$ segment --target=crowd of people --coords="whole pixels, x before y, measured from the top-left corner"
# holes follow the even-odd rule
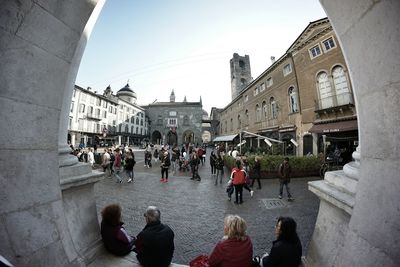
[[[296,223],[292,218],[280,217],[276,223],[275,229],[276,239],[273,243],[270,252],[262,256],[253,257],[253,246],[250,238],[246,233],[246,222],[239,215],[228,215],[224,221],[224,236],[216,245],[214,249],[206,259],[208,266],[299,266],[301,259],[301,244],[296,232]],[[161,223],[160,218],[160,211],[157,207],[149,206],[144,214],[146,224],[142,231],[136,236],[129,235],[123,226],[121,208],[117,203],[104,208],[102,212],[101,233],[106,249],[115,255],[122,256],[134,251],[141,266],[169,266],[172,260],[174,251],[174,233],[169,226]],[[234,193],[234,204],[243,204],[243,189],[247,190],[252,198],[254,193],[252,189],[257,182],[257,189],[261,189],[261,166],[259,157],[255,157],[254,164],[250,165],[246,157],[234,150],[225,153],[224,148],[217,145],[212,150],[209,156],[210,173],[215,185],[222,184],[224,175],[224,155],[228,155],[234,158],[235,166],[231,171],[226,188],[229,201]],[[160,182],[168,184],[170,170],[174,174],[178,171],[188,173],[191,180],[202,181],[198,171],[206,162],[206,149],[200,146],[182,145],[182,147],[156,146],[149,144],[144,150],[144,168],[153,168],[153,164],[160,167]],[[128,184],[134,180],[135,155],[132,149],[127,147],[106,148],[101,156],[101,166],[108,177],[115,178],[117,183],[122,183],[125,175]],[[293,200],[289,186],[291,170],[289,159],[285,158],[279,168],[280,177],[279,198],[283,196],[283,189],[285,186],[289,201]],[[87,155],[87,163],[92,157],[93,149],[89,149]]]
[[[211,177],[215,177],[215,185],[222,184],[224,175],[224,155],[227,155],[235,159],[235,165],[232,169],[226,190],[229,202],[234,192],[235,194],[235,204],[243,204],[243,189],[247,190],[252,198],[254,193],[252,189],[256,181],[257,183],[257,189],[261,189],[261,168],[260,157],[256,155],[254,163],[251,167],[246,157],[241,155],[236,149],[232,148],[225,154],[225,147],[217,144],[212,150],[209,157],[209,161],[211,172]],[[150,168],[154,167],[152,162],[160,167],[160,182],[164,183],[168,183],[169,175],[170,170],[174,175],[177,171],[184,172],[189,172],[192,180],[201,181],[199,170],[200,166],[204,166],[206,159],[206,149],[202,146],[196,146],[189,144],[184,144],[180,149],[176,144],[171,147],[167,145],[163,146],[150,144],[147,144],[144,150],[144,167]],[[105,148],[103,155],[101,157],[101,166],[108,177],[115,178],[117,183],[123,183],[123,176],[125,176],[128,183],[134,182],[134,177],[135,155],[132,149],[127,146],[114,148]],[[290,185],[291,167],[289,163],[289,158],[286,157],[279,167],[278,171],[280,184],[278,197],[282,199],[284,186],[287,193],[288,201],[294,201],[290,189]],[[94,153],[98,154],[93,148],[89,148],[86,152],[80,149],[72,149],[71,153],[77,156],[79,160],[89,162],[93,168],[94,162]],[[122,175],[123,171],[126,173]]]
[[[223,232],[223,236],[212,251],[209,256],[201,256],[204,266],[219,267],[247,267],[256,266],[267,267],[274,266],[297,267],[301,264],[302,248],[301,243],[297,233],[297,226],[295,220],[290,217],[279,217],[275,225],[275,239],[269,252],[261,256],[254,256],[251,238],[247,233],[247,225],[244,219],[237,215],[227,215],[224,219]],[[170,265],[172,261],[175,249],[174,240],[175,236],[174,232],[168,225],[161,223],[161,212],[156,206],[149,206],[144,213],[145,225],[142,231],[135,236],[128,234],[123,225],[121,207],[117,204],[112,204],[107,206],[102,210],[101,233],[102,238],[105,248],[111,253],[118,256],[123,256],[128,254],[132,251],[136,253],[136,257],[140,264],[145,267],[166,267]],[[197,258],[190,262],[191,266],[195,266]]]

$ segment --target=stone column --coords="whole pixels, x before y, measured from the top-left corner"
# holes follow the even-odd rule
[[[399,73],[400,51],[398,47],[400,40],[399,26],[400,20],[398,13],[400,9],[400,2],[395,0],[374,1],[354,0],[340,0],[334,1],[320,0],[330,19],[344,53],[354,90],[359,125],[360,147],[354,157],[357,162],[345,166],[342,177],[333,179],[330,173],[326,173],[325,180],[309,184],[311,189],[322,199],[315,231],[307,258],[313,262],[312,266],[400,266],[400,244],[398,240],[400,225],[400,181],[399,177],[400,169],[400,119],[399,115],[400,91],[400,78]],[[356,193],[352,195],[355,187]],[[337,244],[334,249],[332,244]],[[354,179],[358,175],[358,180]]]
[[[62,167],[77,165],[76,157],[69,156],[70,149],[67,144],[67,133],[68,117],[65,112],[70,106],[72,89],[80,59],[87,36],[81,37],[90,16],[97,17],[96,6],[100,9],[104,1],[91,0],[73,1],[37,1],[29,0],[23,1],[11,0],[0,3],[0,59],[2,63],[0,78],[2,86],[0,93],[0,124],[5,126],[0,135],[0,161],[2,165],[2,172],[0,176],[0,253],[16,266],[83,266],[91,260],[87,249],[89,245],[88,239],[93,237],[91,228],[88,232],[88,236],[82,237],[87,233],[81,228],[72,226],[69,222],[72,218],[66,209],[61,184],[63,175],[69,176]],[[85,202],[82,206],[75,206],[81,213],[87,211]],[[94,224],[93,229],[98,230],[98,226]]]

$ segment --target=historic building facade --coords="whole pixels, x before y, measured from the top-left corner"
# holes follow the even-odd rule
[[[136,104],[137,97],[135,92],[130,87],[128,83],[123,88],[118,91],[116,95],[113,94],[110,86],[107,87],[102,95],[94,91],[90,87],[85,89],[76,85],[73,92],[71,106],[69,114],[68,135],[68,139],[71,144],[75,146],[79,145],[84,147],[97,145],[102,146],[129,144],[138,144],[144,139],[148,137],[148,122],[144,108]]]
[[[344,58],[341,49],[328,18],[324,18],[310,23],[290,47],[285,54],[275,61],[260,76],[256,78],[234,97],[233,101],[220,111],[215,109],[219,115],[219,140],[224,140],[223,136],[229,136],[231,140],[236,134],[245,131],[280,141],[278,147],[284,154],[293,155],[306,155],[310,153],[315,155],[323,150],[323,139],[332,149],[337,148],[347,151],[353,151],[357,145],[357,122],[352,90]],[[260,138],[245,134],[241,136],[247,141],[246,146],[270,149],[268,145]]]
[[[201,97],[199,102],[189,102],[184,98],[183,102],[175,102],[175,95],[172,89],[169,102],[156,102],[144,107],[149,120],[149,125],[150,141],[154,144],[165,144],[172,145],[176,144],[179,145],[188,143],[195,144],[202,144],[202,123],[203,113]]]

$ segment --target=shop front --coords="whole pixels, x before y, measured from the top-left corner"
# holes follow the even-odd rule
[[[324,157],[328,157],[336,159],[340,165],[344,165],[352,160],[352,154],[355,150],[358,144],[358,127],[356,118],[351,120],[335,121],[321,122],[315,123],[308,132],[315,134],[317,139],[317,148],[318,154],[325,154]]]

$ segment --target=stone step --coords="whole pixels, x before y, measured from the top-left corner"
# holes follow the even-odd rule
[[[330,171],[325,173],[325,177],[324,180],[334,186],[339,190],[343,192],[354,196],[356,191],[356,187],[358,182],[359,181],[349,178],[342,169],[337,171]]]
[[[90,172],[82,175],[67,177],[69,176],[60,177],[60,185],[62,190],[65,190],[74,187],[78,187],[83,185],[97,182],[103,178],[104,178],[104,174],[105,173],[94,170],[92,170],[90,168]],[[67,168],[71,168],[71,166],[69,167],[64,167]]]
[[[319,198],[324,200],[343,210],[351,215],[355,202],[355,198],[353,194],[350,194],[337,187],[337,186],[328,182],[324,180],[314,181],[308,182],[308,186],[309,190],[316,194]]]
[[[122,257],[118,257],[106,252],[104,252],[96,258],[93,262],[88,265],[88,267],[138,267],[142,267],[138,262],[134,253],[133,252],[126,256]],[[188,267],[188,265],[184,265],[172,263],[169,267]]]
[[[61,178],[66,177],[70,177],[83,175],[91,172],[92,170],[92,166],[91,168],[90,164],[82,162],[77,162],[77,163],[73,165],[60,167],[59,172],[60,170],[60,176]]]

